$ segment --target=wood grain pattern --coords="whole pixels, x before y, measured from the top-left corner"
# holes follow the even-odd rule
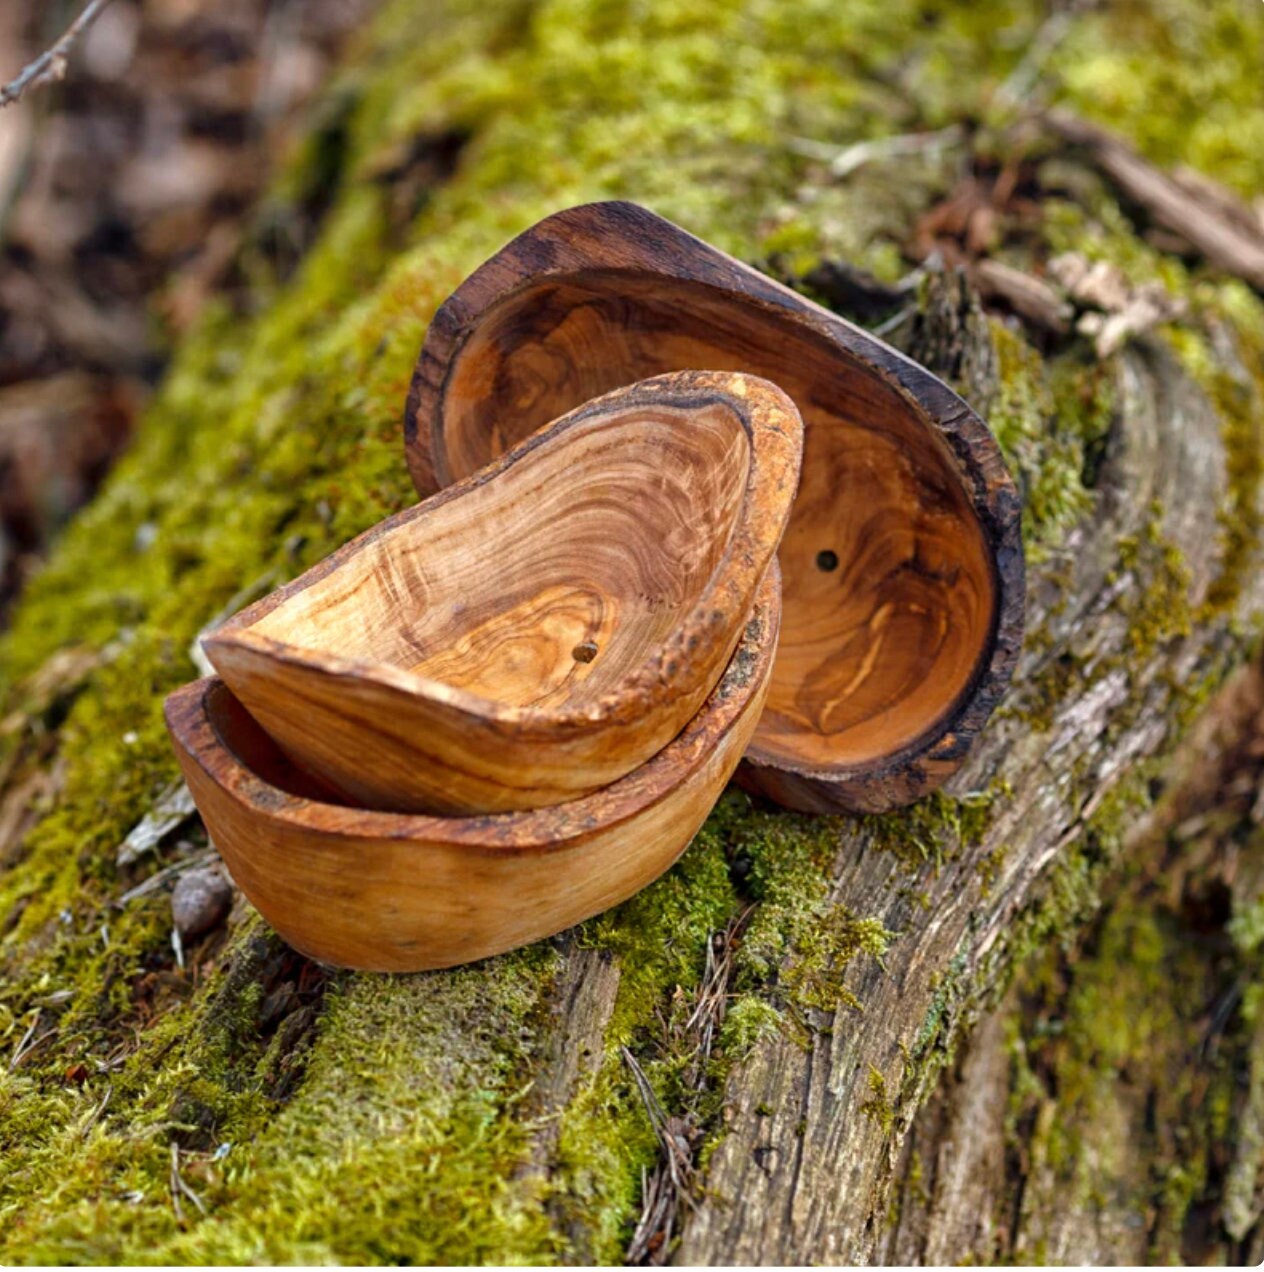
[[[686,372],[658,377],[598,399],[562,418],[477,476],[385,521],[279,592],[240,613],[204,642],[209,657],[236,697],[289,755],[355,802],[377,809],[462,815],[548,807],[615,782],[663,748],[693,718],[729,662],[784,531],[799,476],[802,425],[791,399],[768,382],[740,374]]]
[[[201,680],[174,692],[167,701],[166,718],[187,783],[232,877],[267,920],[297,950],[328,963],[371,970],[410,971],[457,965],[547,937],[630,896],[666,870],[686,847],[736,767],[762,712],[774,660],[780,613],[780,581],[775,559],[761,585],[756,606],[722,679],[685,731],[645,765],[602,791],[555,808],[494,816],[448,818],[369,811],[328,802],[324,790],[285,756],[218,679]]]
[[[775,380],[797,401],[806,427],[802,483],[780,553],[784,582],[784,633],[769,704],[741,774],[744,783],[797,809],[889,809],[928,792],[956,769],[1008,684],[1022,637],[1023,575],[1019,500],[991,433],[967,404],[934,376],[865,332],[632,203],[605,203],[570,209],[536,224],[471,275],[435,315],[419,358],[405,413],[406,452],[416,487],[426,494],[468,474],[576,402],[643,376],[684,367],[743,370]]]

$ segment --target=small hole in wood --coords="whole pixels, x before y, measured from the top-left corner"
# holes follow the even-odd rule
[[[598,645],[592,641],[584,641],[574,647],[572,654],[575,661],[586,664],[592,662],[598,651]]]
[[[839,558],[836,552],[827,549],[819,552],[816,557],[816,562],[817,568],[823,572],[833,572],[838,566],[839,562]]]

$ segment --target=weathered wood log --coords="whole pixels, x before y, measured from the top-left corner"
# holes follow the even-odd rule
[[[171,695],[166,715],[189,788],[235,881],[257,908],[294,948],[331,965],[395,972],[447,967],[498,954],[557,933],[637,892],[674,864],[715,804],[756,727],[770,681],[779,617],[779,579],[775,559],[761,585],[755,610],[742,630],[741,642],[714,692],[677,739],[624,778],[588,796],[550,808],[493,817],[433,817],[370,811],[326,802],[305,772],[291,763],[218,680],[201,680]]]
[[[608,787],[650,759],[689,724],[729,664],[781,538],[798,481],[803,435],[797,410],[780,389],[755,377],[724,373],[678,373],[619,390],[568,414],[480,473],[373,528],[298,579],[232,618],[203,642],[213,664],[242,704],[290,756],[356,804],[370,809],[464,815],[544,808]]]
[[[1021,641],[1024,594],[1018,499],[994,439],[978,416],[947,386],[884,342],[632,203],[603,203],[558,212],[522,234],[467,279],[436,314],[420,354],[404,418],[406,451],[416,487],[424,495],[474,471],[538,427],[587,398],[650,374],[689,367],[743,370],[773,379],[797,402],[806,424],[804,475],[780,557],[785,587],[783,636],[766,714],[742,771],[743,784],[792,808],[810,811],[890,809],[930,792],[957,768],[1008,684]]]
[[[877,1249],[881,1263],[971,1263],[1257,1265],[1264,1256],[1261,1136],[1264,1132],[1264,1022],[1237,1009],[1254,978],[1258,949],[1255,921],[1264,899],[1260,780],[1264,772],[1264,665],[1257,661],[1228,680],[1168,765],[1172,779],[1157,803],[1128,827],[1125,862],[1112,875],[1102,910],[1085,929],[1035,955],[995,1011],[980,1021],[910,1128],[897,1164],[892,1220]]]

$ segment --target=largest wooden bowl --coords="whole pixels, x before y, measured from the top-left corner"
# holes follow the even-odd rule
[[[201,680],[174,692],[165,704],[167,721],[188,787],[233,878],[268,921],[295,949],[325,962],[369,970],[410,971],[449,966],[502,952],[559,931],[632,895],[668,868],[692,839],[739,761],[762,711],[773,664],[779,617],[779,580],[774,562],[735,656],[700,713],[678,738],[640,769],[602,791],[556,808],[476,818],[445,818],[377,812],[336,805],[290,762],[218,679]]]
[[[608,394],[568,414],[474,476],[382,522],[285,587],[232,618],[203,642],[211,660],[234,694],[287,753],[356,803],[383,810],[464,815],[544,807],[573,799],[621,778],[667,744],[692,719],[728,664],[782,536],[798,480],[802,441],[799,413],[781,389],[754,376],[718,372],[685,372],[657,377]]]
[[[424,495],[470,473],[550,419],[595,395],[654,373],[692,367],[744,370],[778,382],[798,404],[807,430],[800,490],[780,552],[784,584],[784,630],[768,706],[744,765],[744,783],[800,810],[887,809],[919,797],[955,771],[1007,685],[1022,642],[1023,578],[1019,500],[991,433],[967,404],[929,372],[863,331],[633,203],[603,203],[562,211],[523,233],[467,279],[439,310],[430,327],[414,375],[404,419],[407,456],[416,487]]]

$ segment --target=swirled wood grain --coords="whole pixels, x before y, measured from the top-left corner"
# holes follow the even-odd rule
[[[575,403],[648,374],[686,367],[744,370],[777,381],[799,405],[806,429],[802,482],[780,553],[784,582],[784,630],[769,703],[743,770],[743,781],[793,807],[885,809],[923,795],[955,770],[1007,685],[1022,640],[1023,577],[1019,501],[991,433],[963,401],[931,374],[863,331],[632,203],[606,203],[570,209],[535,225],[474,273],[435,315],[417,365],[405,415],[406,450],[416,486],[423,494],[463,477]]]
[[[718,685],[678,738],[626,777],[595,794],[552,808],[487,817],[449,818],[369,811],[328,802],[326,790],[290,761],[218,679],[197,681],[168,698],[166,717],[187,783],[233,878],[270,924],[297,950],[328,963],[371,970],[410,971],[448,966],[488,956],[549,936],[634,894],[668,868],[690,842],[739,762],[762,712],[775,654],[779,616],[779,574],[773,560],[737,649]]]
[[[803,431],[796,407],[780,389],[751,375],[685,371],[626,387],[577,409],[466,482],[387,520],[297,580],[228,622],[204,642],[208,655],[234,694],[285,751],[341,793],[370,808],[464,815],[550,806],[615,782],[660,750],[686,726],[724,672],[782,536],[799,474]]]

